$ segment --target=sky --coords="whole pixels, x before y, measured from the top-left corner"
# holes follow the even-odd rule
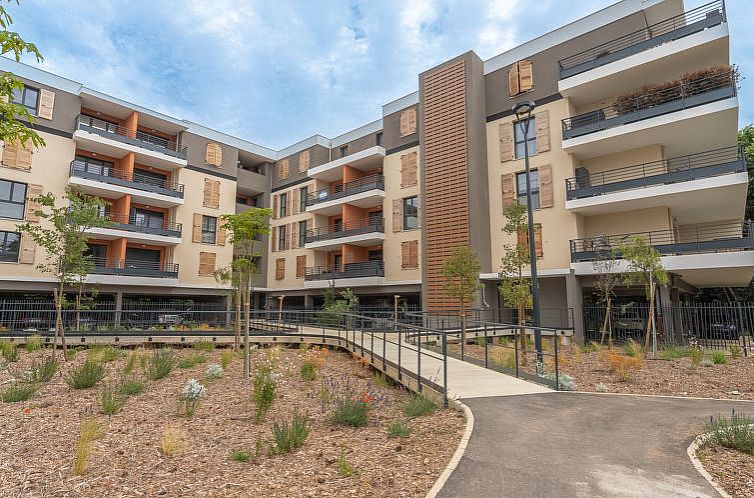
[[[484,60],[611,4],[613,0],[148,0],[21,0],[21,5],[7,4],[14,21],[13,29],[38,46],[45,60],[39,64],[27,57],[24,61],[81,83],[90,88],[278,150],[317,133],[331,138],[380,118],[382,105],[417,90],[418,73],[471,49]],[[754,35],[754,23],[750,0],[727,0],[733,62],[739,65],[743,75],[740,123],[754,122]],[[686,0],[687,9],[702,5],[708,0]]]

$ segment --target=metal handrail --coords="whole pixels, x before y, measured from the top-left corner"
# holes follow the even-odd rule
[[[364,190],[364,187],[368,187],[384,190],[384,176],[379,173],[374,173],[343,184],[339,184],[308,194],[305,205],[310,206],[330,200],[336,196],[340,197],[359,192]]]
[[[116,135],[134,140],[180,154],[185,157],[187,147],[181,146],[176,142],[149,134],[141,131],[132,129],[94,117],[82,114],[77,117],[77,129],[82,129],[83,126],[107,133]]]
[[[137,260],[128,258],[124,259],[111,259],[104,257],[92,257],[90,259],[95,268],[145,270],[149,271],[173,273],[177,273],[179,268],[179,263],[169,263]]]
[[[169,220],[163,220],[158,227],[149,222],[142,222],[132,216],[124,214],[110,212],[112,213],[107,213],[102,217],[117,225],[125,225],[142,229],[153,229],[176,232],[180,235],[182,228],[182,224]],[[113,226],[112,228],[117,228],[117,226]]]
[[[305,278],[315,279],[332,278],[349,278],[355,276],[384,276],[384,261],[369,261],[348,263],[344,263],[339,269],[331,265],[323,265],[305,268]]]
[[[72,160],[70,167],[70,174],[73,176],[81,176],[81,173],[86,173],[90,175],[99,176],[105,178],[111,178],[131,182],[137,188],[141,185],[156,187],[174,191],[183,194],[185,189],[185,185],[175,182],[162,181],[145,175],[140,175],[136,169],[131,173],[113,168],[106,168],[98,167],[99,171],[90,171],[90,165],[87,163],[83,163],[77,160]]]
[[[682,29],[709,19],[717,24],[727,21],[724,0],[716,0],[709,3],[651,25],[569,56],[558,61],[558,65],[562,79],[564,72],[577,66],[604,58],[608,59],[605,63],[612,62],[615,58],[607,58],[606,56],[619,52],[648,41],[653,41],[657,43],[649,43],[644,50],[697,32],[696,30],[686,30]],[[601,65],[586,67],[579,71],[568,72],[567,76],[572,76]]]
[[[369,232],[384,232],[384,220],[382,216],[378,218],[366,218],[358,220],[353,220],[342,224],[338,226],[333,224],[327,226],[308,229],[306,235],[307,239],[313,239],[325,235],[336,235],[340,237],[347,236],[351,233],[356,232],[360,233]]]

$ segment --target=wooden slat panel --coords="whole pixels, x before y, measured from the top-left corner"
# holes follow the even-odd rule
[[[216,262],[216,253],[208,252],[199,252],[199,275],[208,276],[214,275]]]
[[[193,213],[192,234],[192,242],[197,243],[201,243],[201,231],[203,215],[199,213]]]
[[[551,165],[542,165],[538,169],[540,188],[540,208],[547,208],[552,207],[554,203],[554,199],[552,175],[552,170]]]
[[[545,152],[550,150],[550,136],[549,115],[549,111],[543,111],[535,114],[536,136],[536,143],[537,153]]]
[[[276,265],[275,276],[276,280],[281,280],[285,278],[285,258],[277,258],[276,261]]]

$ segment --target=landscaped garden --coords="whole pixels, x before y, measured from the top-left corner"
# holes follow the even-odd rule
[[[0,346],[0,419],[0,488],[12,496],[159,496],[424,496],[448,463],[461,438],[466,421],[460,411],[442,408],[426,397],[411,394],[347,354],[320,348],[264,348],[251,351],[251,379],[243,380],[243,363],[231,349],[215,349],[210,342],[183,349],[117,349],[110,346],[68,351],[68,362],[49,360],[50,352],[33,339],[27,349],[4,341]]]
[[[711,419],[707,426],[707,433],[703,436],[702,443],[696,455],[705,469],[713,478],[716,483],[724,488],[727,493],[736,498],[749,498],[754,497],[754,420],[744,415],[734,413],[729,416],[718,416]]]

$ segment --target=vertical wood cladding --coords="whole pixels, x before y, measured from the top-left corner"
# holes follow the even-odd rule
[[[468,144],[466,62],[461,60],[424,76],[422,83],[424,131],[423,140],[424,156],[425,230],[425,254],[426,262],[425,279],[426,303],[430,309],[448,308],[457,304],[444,292],[443,266],[455,247],[470,245],[469,180],[468,155],[467,150]]]

